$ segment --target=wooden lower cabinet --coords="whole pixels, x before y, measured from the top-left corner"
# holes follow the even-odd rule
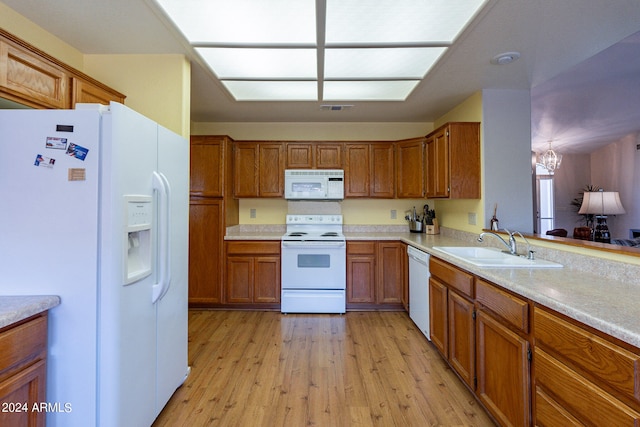
[[[280,271],[280,241],[241,241],[233,242],[229,240],[226,244],[225,293],[225,303],[232,305],[242,305],[266,308],[279,308],[281,294]]]
[[[46,364],[47,342],[47,315],[44,313],[17,325],[8,327],[0,330],[0,426],[16,426],[33,427],[45,425],[46,411],[33,411],[34,406],[46,401]]]
[[[393,309],[402,310],[403,304],[403,294],[407,277],[406,249],[403,243],[392,241],[356,241],[347,243],[347,309]]]
[[[449,290],[448,297],[448,329],[449,335],[448,340],[449,344],[448,357],[449,362],[454,369],[465,383],[471,387],[474,387],[475,370],[475,339],[474,316],[474,303],[454,291]]]
[[[482,403],[503,426],[530,426],[530,407],[531,395],[529,361],[529,342],[483,310],[479,310],[476,317],[477,329],[477,386],[476,393]]]
[[[537,306],[534,311],[534,330],[535,348],[533,360],[534,366],[535,406],[534,416],[536,425],[544,426],[565,425],[627,426],[640,426],[640,350],[618,343],[602,334],[597,334],[578,324]]]
[[[224,201],[220,199],[190,199],[189,238],[189,306],[215,306],[223,302],[222,285],[222,261],[223,241]]]
[[[448,290],[447,286],[437,279],[432,276],[429,280],[429,290],[430,306],[429,310],[430,324],[430,334],[431,340],[434,345],[447,360],[448,358],[448,326],[447,317],[448,307],[447,303],[448,297]]]

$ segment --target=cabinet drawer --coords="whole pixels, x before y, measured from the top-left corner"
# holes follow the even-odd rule
[[[499,289],[493,285],[482,280],[477,280],[476,285],[476,301],[495,313],[510,324],[525,333],[528,333],[529,327],[528,303],[525,301]]]
[[[467,296],[473,299],[473,277],[472,275],[461,270],[432,256],[430,259],[430,273],[439,278],[450,287]]]
[[[536,385],[545,389],[558,403],[562,407],[582,422],[589,425],[608,426],[637,426],[640,422],[640,413],[634,410],[616,399],[541,349],[535,348],[535,367]]]
[[[17,367],[28,363],[40,355],[46,353],[47,331],[47,316],[40,316],[28,322],[7,330],[0,334],[0,377]]]
[[[360,241],[358,242],[347,242],[347,255],[364,254],[375,254],[375,241]]]
[[[559,318],[536,307],[534,311],[534,333],[536,344],[551,348],[565,360],[586,372],[613,389],[636,401],[640,401],[640,377],[639,372],[640,356]]]
[[[536,407],[535,414],[536,426],[581,426],[583,425],[556,402],[539,387],[536,387]]]
[[[263,254],[280,254],[280,241],[236,241],[232,242],[228,241],[226,248],[228,255]]]

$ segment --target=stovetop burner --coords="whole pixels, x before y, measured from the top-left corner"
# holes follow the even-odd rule
[[[344,241],[344,236],[342,233],[342,215],[287,215],[286,222],[287,228],[286,233],[283,237],[284,240],[293,241]]]

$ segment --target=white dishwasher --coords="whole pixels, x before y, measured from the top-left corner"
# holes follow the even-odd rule
[[[410,317],[426,337],[430,340],[429,315],[429,279],[430,275],[429,268],[429,259],[430,255],[409,245],[407,251],[409,262],[409,313]]]

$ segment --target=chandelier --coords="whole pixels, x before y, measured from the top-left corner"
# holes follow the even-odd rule
[[[562,159],[562,154],[559,154],[551,148],[551,141],[547,141],[549,142],[549,147],[547,151],[543,153],[540,159],[542,164],[549,172],[553,172],[560,167]]]

